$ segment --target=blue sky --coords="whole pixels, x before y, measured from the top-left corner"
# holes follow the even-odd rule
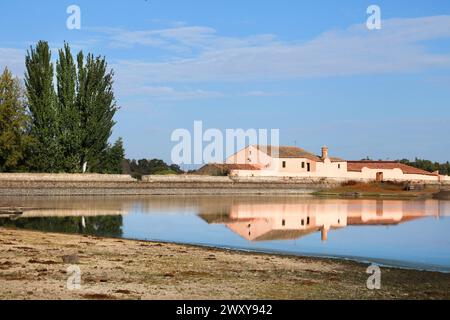
[[[333,155],[349,159],[358,159],[368,156],[377,159],[389,159],[422,157],[438,161],[450,161],[450,2],[446,0],[418,1],[294,1],[180,0],[80,1],[34,1],[17,0],[0,2],[0,69],[7,65],[19,76],[23,77],[25,49],[39,40],[47,40],[55,52],[67,40],[73,49],[105,55],[116,75],[116,96],[121,109],[117,115],[113,138],[123,136],[128,158],[162,158],[170,162],[170,153],[174,143],[170,141],[171,132],[178,128],[192,129],[194,120],[202,120],[205,128],[245,128],[280,129],[281,143],[285,145],[297,145],[319,154],[321,145],[328,144]],[[370,31],[365,26],[367,18],[366,9],[372,3],[381,7],[383,29]],[[81,9],[81,30],[66,29],[67,7],[76,3]]]

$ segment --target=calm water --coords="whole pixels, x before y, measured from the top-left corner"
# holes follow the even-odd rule
[[[31,198],[0,198],[0,207],[22,207],[23,215],[0,216],[0,226],[14,226],[20,228],[60,232],[89,234],[134,239],[185,243],[246,250],[355,259],[389,265],[450,272],[450,201],[420,200],[405,201],[389,200],[344,200],[301,197],[113,197]]]

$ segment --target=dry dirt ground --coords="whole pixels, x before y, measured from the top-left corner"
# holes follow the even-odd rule
[[[272,255],[242,253],[180,245],[98,238],[89,236],[53,234],[5,229],[0,229],[0,299],[386,299],[450,299],[450,274],[382,268],[382,290],[372,291],[367,289],[367,265],[351,262],[326,259],[287,257]],[[81,289],[69,290],[67,286],[69,264],[77,264],[81,271]]]

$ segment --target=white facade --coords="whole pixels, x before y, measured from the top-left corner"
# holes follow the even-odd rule
[[[249,146],[226,159],[226,164],[249,164],[261,168],[258,170],[231,170],[230,176],[249,177],[281,177],[332,178],[352,180],[369,180],[410,181],[450,181],[450,177],[428,172],[415,168],[393,162],[373,161],[347,161],[335,158],[328,157],[328,148],[322,147],[322,155],[318,156],[296,147],[281,147],[277,148],[254,146]],[[277,150],[276,154],[273,150]]]

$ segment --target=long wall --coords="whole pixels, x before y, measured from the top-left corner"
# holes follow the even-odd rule
[[[65,179],[62,175],[43,175],[35,176],[31,174],[23,175],[6,175],[0,174],[0,196],[38,196],[89,195],[212,195],[247,194],[251,195],[258,194],[309,194],[321,190],[338,186],[341,182],[333,180],[326,181],[322,179],[299,179],[269,178],[240,178],[193,176],[152,176],[144,177],[142,181],[137,181],[128,176],[96,176],[91,179],[77,175],[65,175]]]
[[[100,174],[64,174],[32,173],[0,173],[0,185],[4,181],[56,181],[75,182],[80,181],[91,182],[95,181],[104,182],[121,182],[126,181],[130,182],[132,181],[137,181],[129,175]]]
[[[47,174],[43,175],[25,174],[20,175],[0,174],[0,196],[51,196],[80,195],[231,195],[235,194],[260,195],[290,195],[310,194],[319,191],[337,187],[349,179],[342,178],[296,177],[218,177],[188,175],[174,176],[144,176],[141,182],[125,175],[57,175]],[[444,190],[450,190],[450,181],[440,183],[430,180],[427,184],[439,186]],[[367,181],[362,178],[358,181]]]

